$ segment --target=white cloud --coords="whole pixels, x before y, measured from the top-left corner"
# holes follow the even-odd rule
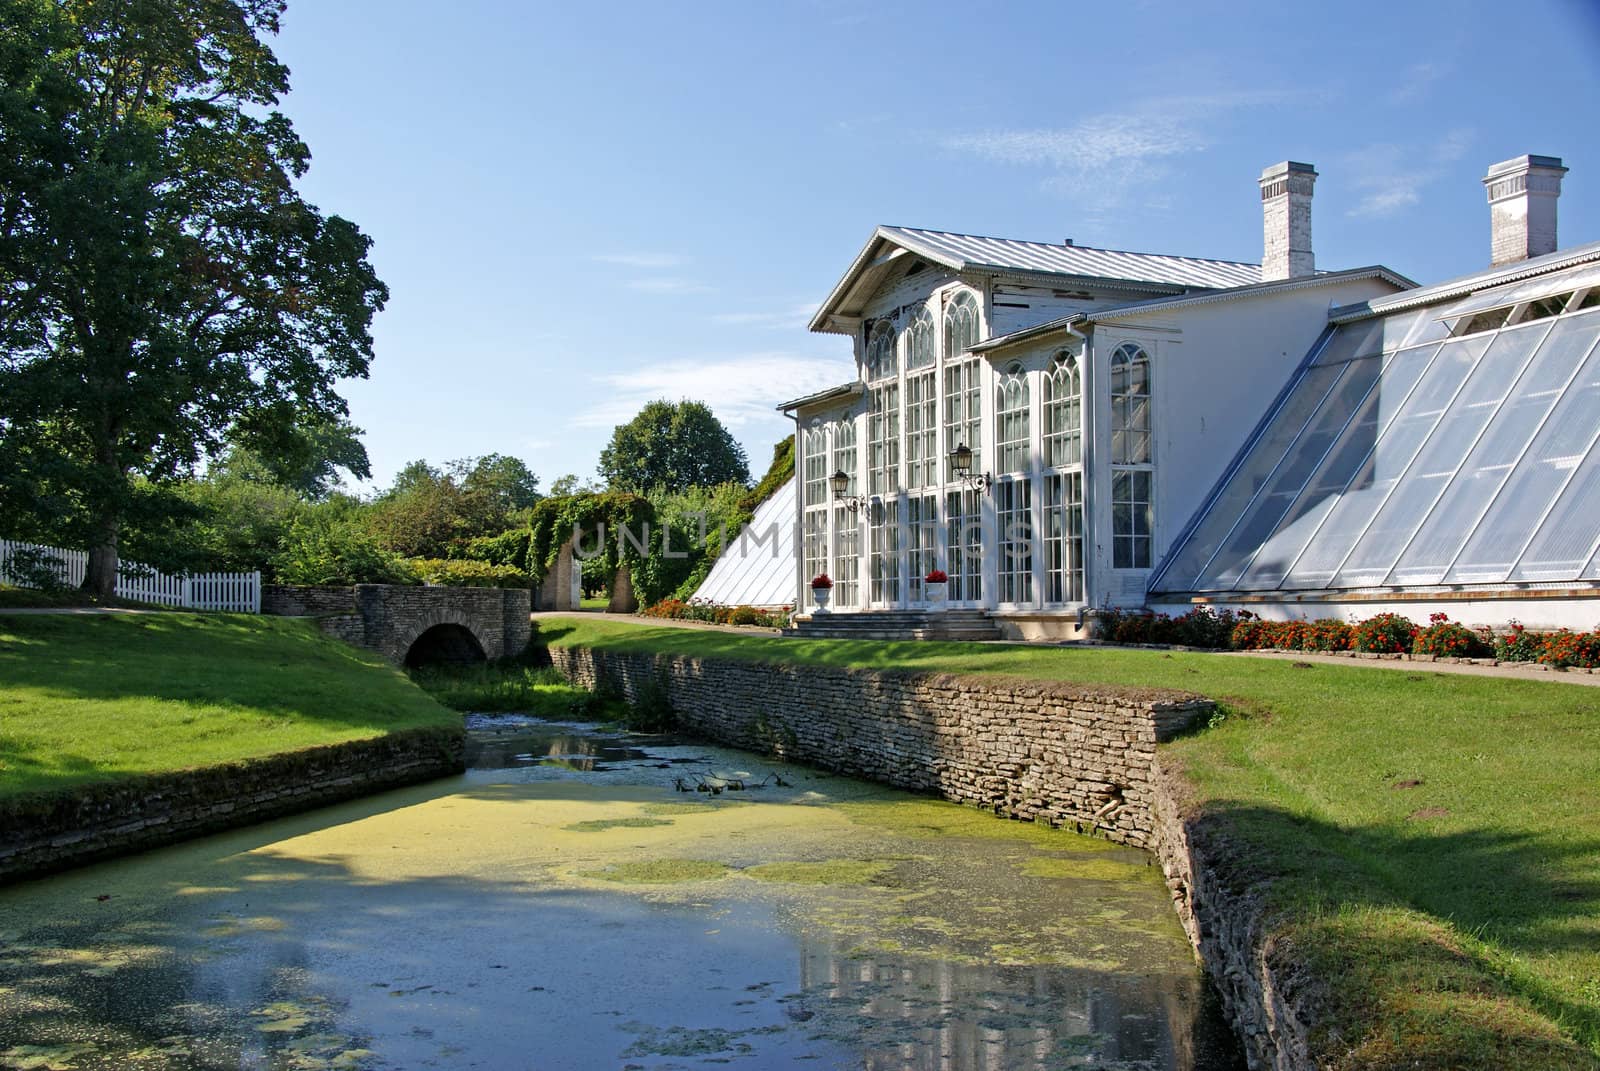
[[[1449,72],[1451,68],[1447,65],[1430,61],[1424,61],[1412,65],[1403,72],[1387,95],[1388,102],[1392,104],[1412,103],[1425,97],[1433,84]]]
[[[712,292],[713,288],[696,280],[674,277],[656,277],[630,280],[627,284],[628,288],[639,292],[659,294],[683,294]]]
[[[621,253],[592,255],[589,259],[595,262],[647,270],[652,269],[667,269],[681,266],[688,263],[688,258],[676,254],[648,252],[627,252]]]
[[[1421,202],[1425,187],[1451,172],[1448,166],[1464,156],[1474,140],[1474,131],[1468,128],[1457,128],[1448,132],[1431,146],[1398,145],[1393,143],[1373,143],[1346,156],[1344,163],[1352,185],[1363,194],[1355,205],[1346,212],[1349,217],[1385,219]]]
[[[575,415],[574,424],[581,427],[611,427],[631,419],[649,401],[664,398],[672,401],[687,399],[705,402],[729,428],[775,421],[775,405],[851,380],[855,368],[847,357],[808,356],[781,352],[759,352],[739,357],[710,360],[678,360],[653,364],[600,377],[602,401]]]
[[[1231,111],[1283,101],[1283,94],[1223,93],[1147,100],[1123,111],[1087,117],[1068,127],[1037,129],[999,129],[944,136],[939,143],[947,149],[997,162],[1044,168],[1053,172],[1042,180],[1043,187],[1102,211],[1121,203],[1132,187],[1158,181],[1168,173],[1167,165],[1177,158],[1202,151],[1210,145],[1209,125]]]

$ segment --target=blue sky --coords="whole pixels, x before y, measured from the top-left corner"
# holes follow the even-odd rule
[[[757,475],[789,426],[772,405],[851,377],[847,339],[808,334],[804,322],[878,223],[1228,259],[1260,260],[1259,170],[1287,158],[1318,167],[1313,236],[1319,268],[1383,263],[1426,284],[1487,265],[1488,213],[1480,180],[1488,164],[1526,151],[1561,156],[1569,168],[1560,204],[1561,245],[1600,240],[1600,7],[1593,0],[1309,5],[1016,2],[1004,5],[813,0],[798,3],[560,4],[457,0],[447,8],[408,0],[292,0],[274,48],[293,73],[284,108],[314,153],[302,190],[316,205],[355,220],[375,241],[372,257],[393,298],[376,322],[372,378],[345,388],[382,487],[404,463],[502,452],[520,457],[547,483],[566,471],[589,476],[612,428],[654,397],[704,399],[745,445]]]

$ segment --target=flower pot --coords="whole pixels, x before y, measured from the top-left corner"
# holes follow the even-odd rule
[[[812,588],[812,594],[815,605],[815,613],[828,613],[828,607],[831,597],[831,588]]]
[[[924,587],[925,600],[930,611],[943,611],[947,605],[947,582],[925,582]]]

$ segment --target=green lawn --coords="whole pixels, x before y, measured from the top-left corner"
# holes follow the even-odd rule
[[[1185,769],[1208,833],[1229,839],[1229,880],[1240,889],[1265,889],[1275,913],[1271,956],[1280,964],[1310,963],[1327,991],[1312,995],[1321,1063],[1326,1068],[1600,1068],[1600,690],[1564,684],[1212,655],[1200,652],[786,639],[560,617],[537,622],[549,644],[798,663],[1021,676],[1187,689],[1218,699],[1228,716],[1221,724],[1167,745],[1166,755]]]
[[[177,770],[373,736],[404,728],[459,726],[459,717],[435,702],[379,658],[325,637],[309,621],[255,616],[176,613],[129,615],[25,615],[0,613],[0,798],[109,780],[127,775]]]

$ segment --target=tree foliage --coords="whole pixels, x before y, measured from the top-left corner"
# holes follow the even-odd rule
[[[497,453],[478,458],[459,459],[437,468],[420,459],[403,468],[389,489],[373,503],[369,516],[370,528],[387,549],[407,557],[444,558],[456,556],[468,540],[502,531],[539,502],[538,480],[520,460]]]
[[[287,72],[262,39],[278,30],[280,0],[0,0],[0,509],[49,519],[57,537],[91,547],[88,587],[106,596],[115,582],[119,538],[145,487],[162,488],[190,472],[202,455],[220,452],[231,430],[245,428],[257,449],[282,440],[269,432],[298,417],[337,420],[346,410],[334,387],[338,378],[365,376],[372,353],[369,323],[388,295],[366,259],[370,242],[355,225],[304,202],[293,186],[308,167],[309,151],[274,106],[288,87]]]
[[[628,423],[617,426],[599,461],[599,472],[611,490],[639,494],[660,490],[675,493],[693,487],[710,487],[729,482],[748,484],[749,470],[744,450],[704,403],[693,401],[669,402],[662,400],[650,402]]]

